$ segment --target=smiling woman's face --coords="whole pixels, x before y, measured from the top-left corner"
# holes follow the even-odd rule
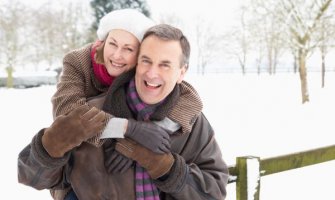
[[[129,70],[135,66],[137,62],[137,57],[140,43],[136,37],[130,33],[126,31],[118,29],[114,29],[110,31],[106,39],[104,48],[103,52],[104,58],[104,63],[109,75],[115,77]]]

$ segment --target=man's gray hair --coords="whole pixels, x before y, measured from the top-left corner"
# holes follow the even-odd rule
[[[142,42],[148,37],[153,35],[163,40],[168,41],[170,40],[179,41],[182,50],[183,56],[182,54],[181,65],[186,65],[186,70],[188,67],[189,60],[190,54],[190,44],[188,40],[181,30],[175,27],[165,24],[160,24],[152,27],[147,30],[144,35],[143,38]]]

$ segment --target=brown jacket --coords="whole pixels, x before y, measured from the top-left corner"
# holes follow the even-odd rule
[[[60,115],[66,114],[80,105],[87,104],[87,99],[94,97],[107,91],[108,87],[102,85],[95,76],[93,70],[92,62],[90,54],[91,52],[92,44],[89,44],[81,48],[74,50],[65,55],[63,62],[63,67],[61,76],[57,86],[57,90],[52,98],[53,112],[53,116],[56,117]],[[196,117],[194,113],[199,113],[202,109],[202,103],[199,96],[195,90],[186,90],[190,85],[184,81],[181,85],[181,90],[184,90],[184,95],[180,98],[184,98],[185,100],[194,98],[192,102],[184,101],[178,101],[178,102],[169,114],[169,117],[172,118],[182,126],[182,132],[186,133],[190,132],[193,123],[189,123],[189,119]],[[88,142],[96,146],[101,146],[104,140],[99,140],[99,133],[97,137],[91,138]],[[180,110],[186,110],[183,115],[178,114]],[[188,112],[188,110],[192,110],[194,112]],[[109,115],[109,119],[113,116]],[[107,124],[108,120],[104,123]]]
[[[53,107],[53,116],[55,117],[61,115],[66,114],[79,105],[87,104],[87,98],[96,96],[108,90],[107,86],[102,85],[94,75],[92,61],[90,56],[92,44],[89,44],[81,48],[74,50],[68,53],[64,56],[62,72],[59,81],[57,85],[57,90],[51,99]]]
[[[62,158],[58,159],[51,158],[42,147],[41,140],[43,129],[33,139],[31,143],[20,153],[18,163],[19,182],[23,183],[38,189],[63,189],[71,186],[77,195],[79,199],[134,199],[135,192],[134,187],[134,171],[132,167],[124,174],[108,174],[104,168],[103,159],[103,147],[97,148],[89,144],[85,143]],[[188,122],[193,125],[190,133],[176,133],[171,136],[171,150],[175,158],[175,162],[169,176],[166,180],[162,181],[155,180],[155,183],[161,192],[160,195],[162,200],[183,199],[224,199],[226,195],[226,187],[228,176],[228,172],[227,167],[223,160],[219,147],[215,140],[213,130],[204,115],[200,112],[193,111],[195,118],[191,117]],[[108,92],[106,99],[110,102],[115,102],[115,104],[105,104],[104,109],[114,115],[119,117],[120,113],[125,113],[129,111],[125,103],[123,87],[119,86],[124,84],[118,81],[110,87],[119,88],[114,93]],[[177,97],[177,102],[185,104],[192,102],[196,99],[190,95],[186,98],[182,98],[194,92],[192,87],[184,85],[184,89],[180,85]],[[168,111],[169,105],[165,105],[165,107],[160,108],[156,114],[157,119],[162,119],[171,115],[172,111]],[[182,109],[174,111],[176,115],[183,116],[185,112],[192,113],[192,109]],[[176,98],[166,103],[174,104]],[[175,118],[171,117],[172,120],[176,122]],[[97,102],[96,106],[100,107]]]

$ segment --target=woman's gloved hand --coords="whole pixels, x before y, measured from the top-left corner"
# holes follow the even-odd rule
[[[62,115],[57,117],[50,127],[45,129],[44,134],[42,137],[42,142],[43,146],[50,156],[55,157],[63,157],[65,153],[78,146],[83,142],[97,134],[102,131],[104,127],[105,113],[101,111],[94,107],[90,108],[86,104],[75,109],[66,115]]]

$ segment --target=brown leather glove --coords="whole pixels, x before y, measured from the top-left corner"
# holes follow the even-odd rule
[[[94,107],[90,109],[86,104],[75,109],[68,114],[64,115],[58,116],[49,128],[45,129],[44,134],[42,137],[42,143],[45,149],[51,157],[63,157],[65,153],[69,151],[75,147],[80,145],[84,141],[92,137],[103,130],[104,126],[105,113],[101,111]]]
[[[115,149],[123,155],[136,161],[144,168],[145,168],[151,177],[152,179],[156,179],[168,173],[173,165],[174,161],[174,158],[171,153],[160,154],[156,153],[155,153],[135,142],[129,139],[125,138],[126,139],[118,139],[118,141],[116,144]]]
[[[121,174],[125,172],[130,168],[134,161],[131,159],[123,155],[117,151],[115,149],[116,141],[114,140],[108,140],[104,143],[103,147],[104,151],[104,162],[107,172],[112,173],[121,173]]]

